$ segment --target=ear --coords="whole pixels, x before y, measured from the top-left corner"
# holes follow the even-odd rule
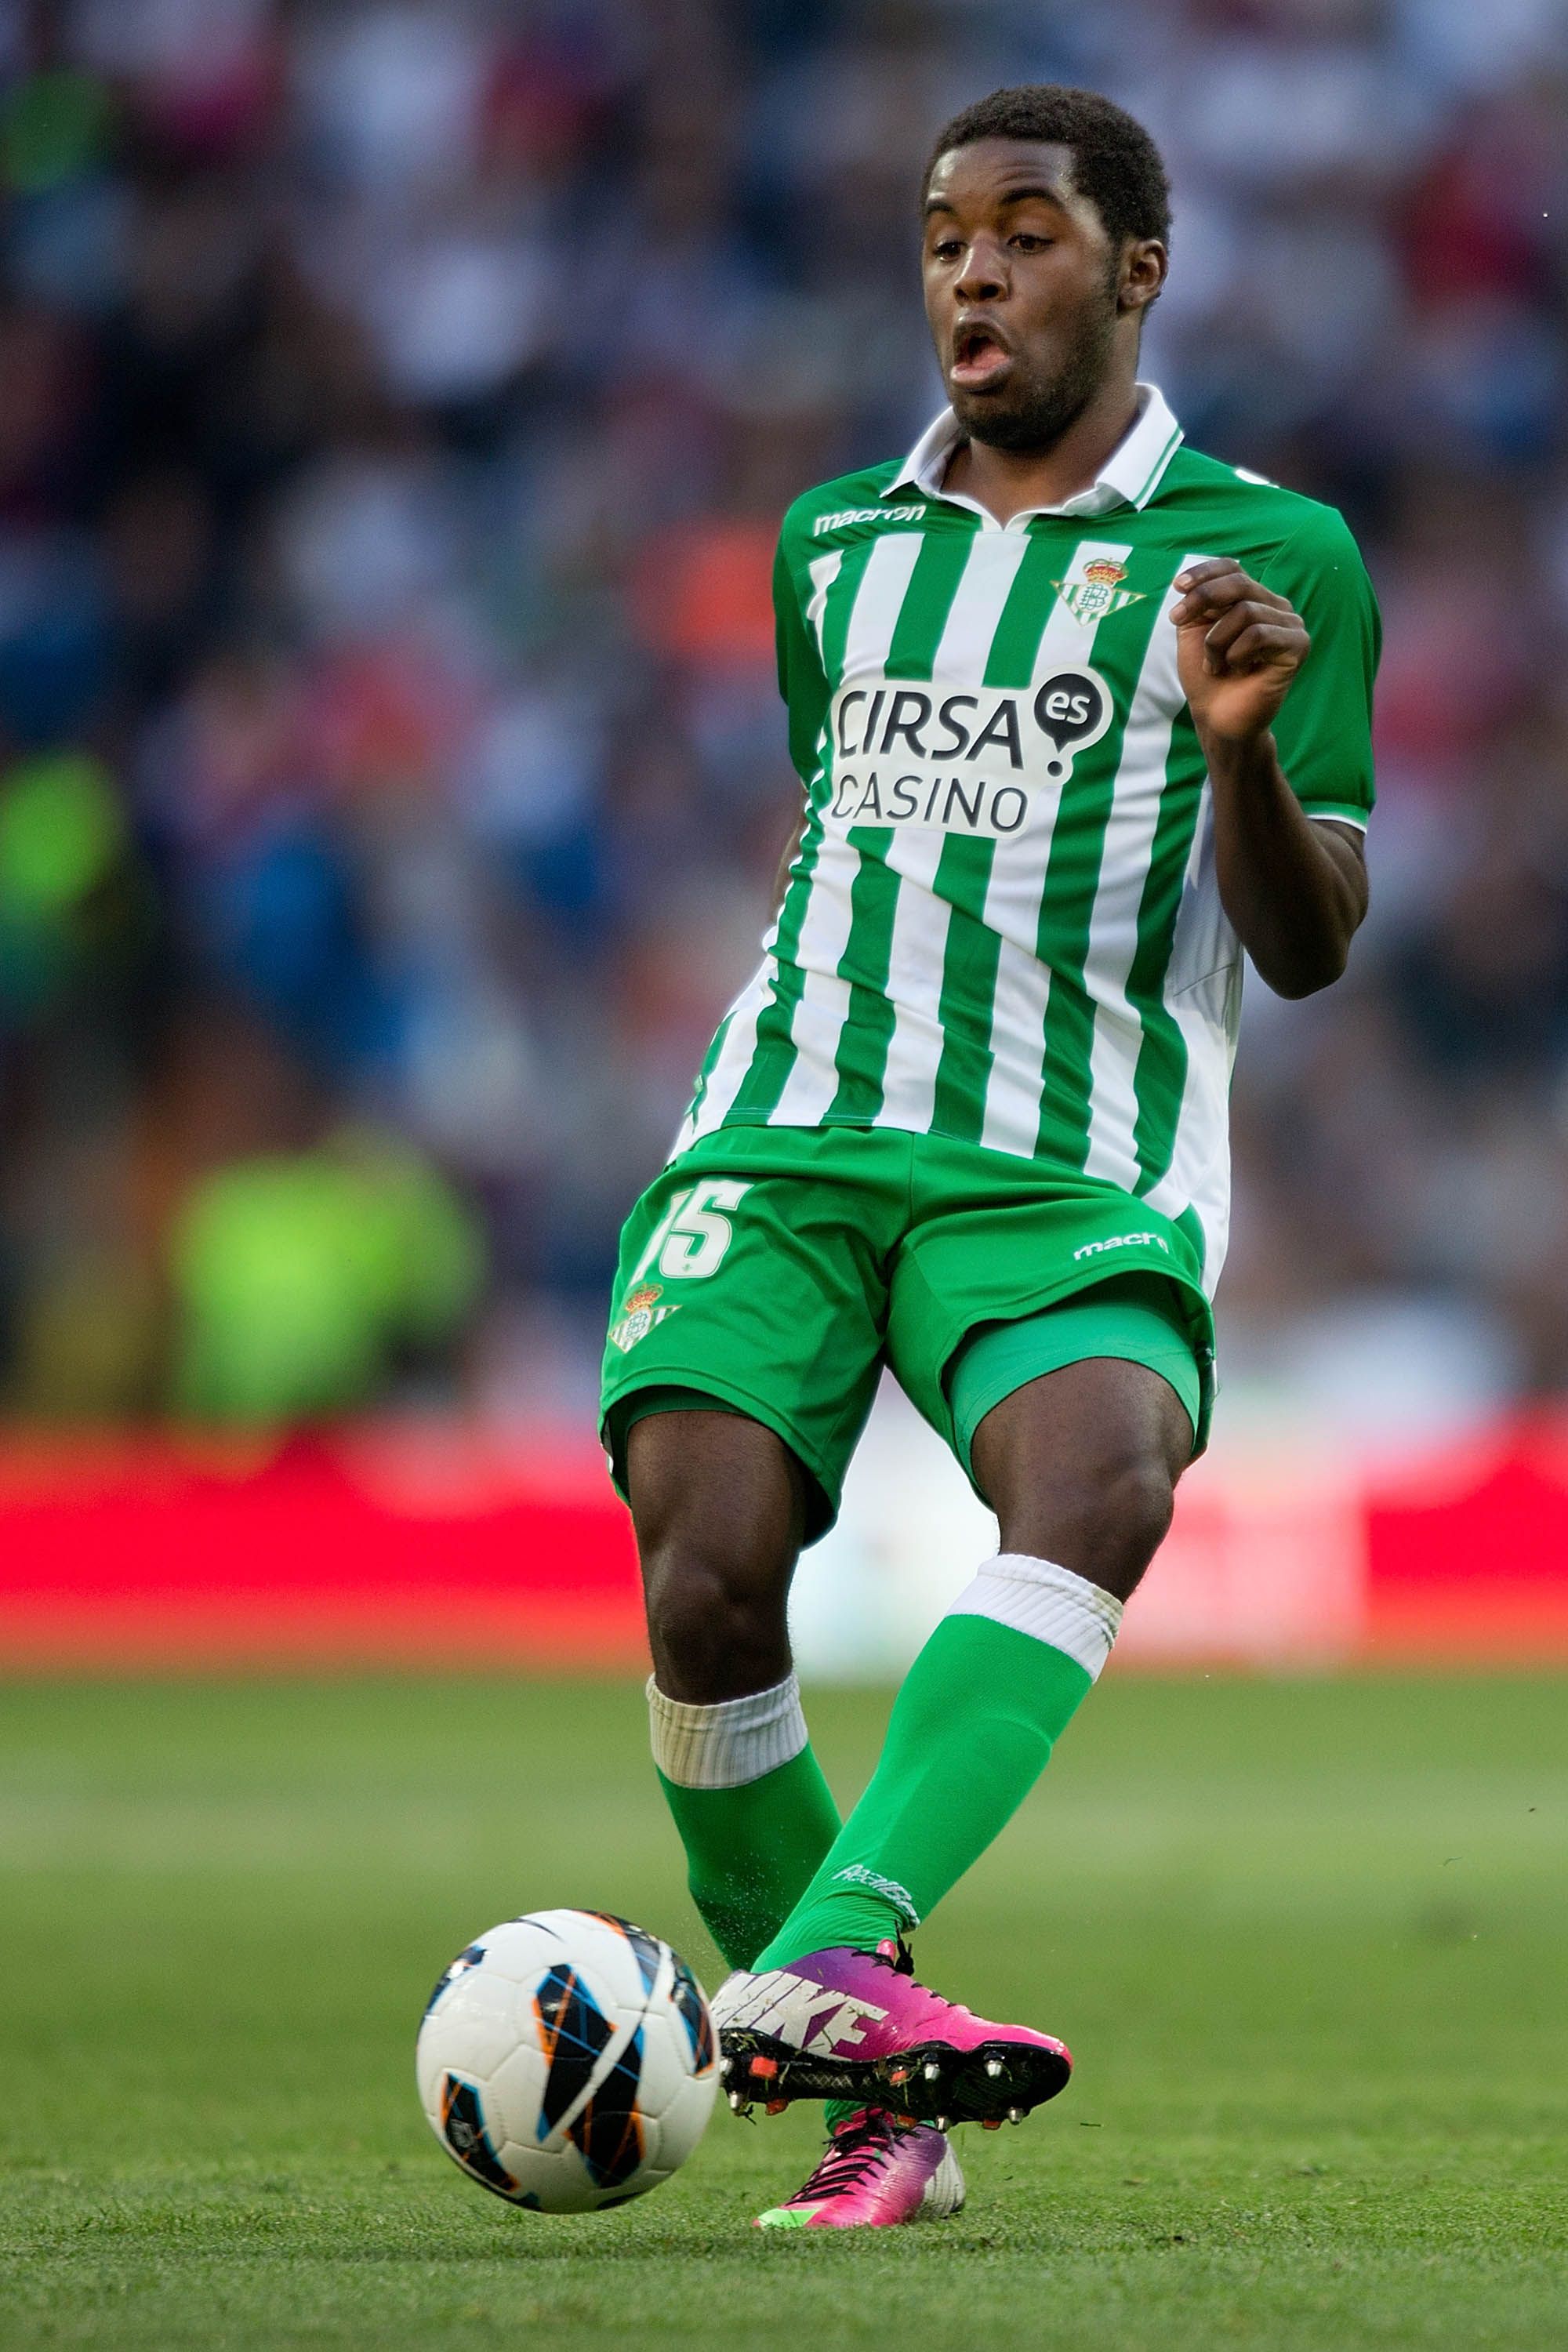
[[[1129,239],[1123,251],[1118,289],[1118,310],[1123,312],[1142,312],[1158,299],[1169,269],[1166,247],[1157,239]]]

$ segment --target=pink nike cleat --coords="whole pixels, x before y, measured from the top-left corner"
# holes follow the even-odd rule
[[[944,2135],[930,2126],[901,2122],[883,2110],[863,2109],[833,2126],[826,2153],[802,2188],[788,2201],[760,2215],[753,2226],[765,2229],[837,2228],[891,2225],[946,2218],[963,2210],[965,2185],[957,2160]]]
[[[889,1939],[872,1955],[842,1947],[814,1952],[781,1969],[734,1972],[719,1990],[710,2007],[721,2042],[721,2073],[732,2109],[743,2113],[759,2099],[772,2111],[800,2098],[846,2098],[925,2124],[1016,2122],[1066,2086],[1072,2060],[1063,2042],[1026,2027],[993,2022],[943,1999],[914,1980],[912,1960],[902,1942]]]

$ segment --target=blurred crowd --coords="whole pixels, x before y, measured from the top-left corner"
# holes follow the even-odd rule
[[[773,670],[768,559],[782,508],[808,481],[903,450],[940,402],[915,277],[917,175],[936,123],[1001,81],[1082,81],[1131,105],[1162,141],[1175,187],[1173,278],[1147,335],[1146,363],[1198,444],[1342,506],[1365,546],[1385,614],[1373,920],[1331,997],[1282,1007],[1253,983],[1237,1100],[1238,1220],[1220,1301],[1232,1380],[1345,1414],[1419,1421],[1568,1388],[1568,23],[1557,0],[5,0],[0,17],[0,1402],[16,1416],[287,1419],[380,1398],[587,1416],[618,1219],[663,1156],[716,1015],[750,965],[795,799]]]

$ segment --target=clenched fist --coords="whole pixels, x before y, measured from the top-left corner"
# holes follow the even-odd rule
[[[1214,558],[1196,563],[1177,576],[1175,586],[1184,592],[1172,616],[1178,631],[1178,673],[1201,740],[1235,744],[1256,739],[1270,727],[1289,687],[1310,650],[1310,634],[1288,600],[1252,579],[1234,558]]]

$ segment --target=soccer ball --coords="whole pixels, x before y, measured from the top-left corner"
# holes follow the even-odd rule
[[[661,1939],[614,1915],[563,1908],[541,1911],[500,1924],[460,1952],[437,1982],[426,2010],[416,2048],[416,2083],[426,2116],[447,2151],[474,2180],[517,2205],[548,2213],[585,2212],[624,2204],[668,2179],[692,2152],[708,2121],[716,2091],[715,2038],[705,1995],[688,1965]]]

